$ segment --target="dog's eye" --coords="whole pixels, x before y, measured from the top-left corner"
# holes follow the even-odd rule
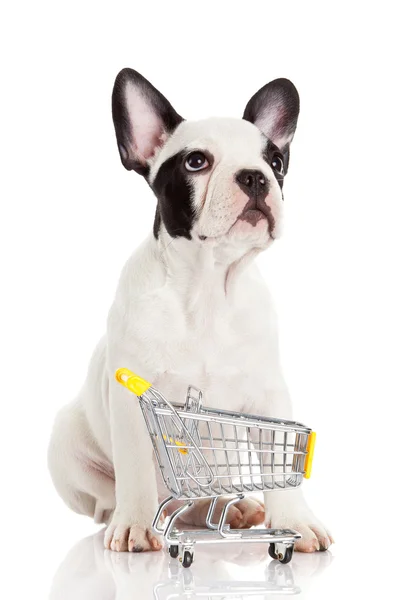
[[[283,159],[280,155],[276,154],[275,154],[272,160],[271,165],[274,170],[280,175],[284,175],[284,168]]]
[[[185,166],[188,171],[199,171],[204,169],[208,167],[209,163],[206,157],[202,152],[197,151],[190,154],[186,159]]]

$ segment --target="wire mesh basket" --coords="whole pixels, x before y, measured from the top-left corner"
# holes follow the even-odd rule
[[[153,445],[165,485],[175,498],[187,499],[295,488],[300,485],[304,475],[309,476],[310,466],[309,441],[311,430],[299,423],[209,408],[202,405],[202,392],[194,387],[189,385],[185,405],[172,404],[157,390],[151,386],[139,396],[139,401]],[[121,383],[127,384],[130,375],[118,371]]]

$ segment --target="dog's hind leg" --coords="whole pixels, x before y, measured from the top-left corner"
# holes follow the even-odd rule
[[[48,452],[48,465],[55,486],[59,494],[67,505],[74,511],[94,518],[96,523],[107,523],[111,518],[115,505],[115,484],[113,468],[99,448],[90,432],[85,415],[78,401],[61,410],[56,419]]]

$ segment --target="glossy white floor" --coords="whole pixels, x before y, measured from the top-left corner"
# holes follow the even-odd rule
[[[358,514],[354,513],[355,530],[349,529],[349,522],[343,524],[337,516],[343,516],[343,505],[339,506],[337,515],[332,512],[334,501],[328,498],[325,511],[336,537],[336,543],[330,551],[311,554],[295,553],[290,564],[284,565],[270,559],[267,544],[247,544],[199,545],[196,549],[194,563],[190,569],[183,569],[177,560],[171,559],[165,551],[139,554],[115,553],[103,549],[103,529],[97,531],[90,520],[73,514],[60,503],[45,484],[43,498],[49,498],[51,503],[34,503],[41,513],[31,522],[25,521],[19,531],[9,521],[11,550],[3,550],[2,573],[0,580],[0,596],[20,599],[25,597],[55,600],[152,600],[214,598],[240,600],[296,596],[313,599],[347,598],[394,597],[387,590],[397,589],[389,561],[396,557],[390,549],[390,538],[382,539],[382,546],[378,542],[368,543],[369,534],[368,527],[358,528],[359,519],[364,520],[365,508],[361,507]],[[375,534],[378,540],[384,536]]]
[[[51,600],[76,600],[83,599],[110,600],[114,598],[125,600],[136,598],[163,600],[177,598],[259,598],[281,595],[310,594],[310,597],[321,597],[327,585],[331,588],[340,576],[340,561],[335,562],[333,554],[328,552],[311,555],[296,554],[290,564],[283,565],[269,558],[266,544],[243,545],[235,544],[200,546],[196,549],[195,561],[190,569],[184,569],[177,560],[171,559],[166,552],[136,555],[127,553],[117,554],[103,549],[102,531],[80,541],[68,552],[55,574],[50,595]]]

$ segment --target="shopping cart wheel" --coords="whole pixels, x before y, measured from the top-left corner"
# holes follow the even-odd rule
[[[189,568],[191,565],[193,561],[193,552],[191,552],[187,550],[185,550],[182,562],[182,566],[185,568]]]
[[[173,558],[177,558],[179,554],[179,546],[174,544],[169,546],[169,553],[172,559]]]
[[[293,553],[294,547],[293,545],[289,546],[286,547],[284,555],[280,554],[282,555],[277,556],[275,544],[271,543],[268,550],[270,557],[276,560],[279,560],[280,563],[285,564],[289,563],[291,561]]]

